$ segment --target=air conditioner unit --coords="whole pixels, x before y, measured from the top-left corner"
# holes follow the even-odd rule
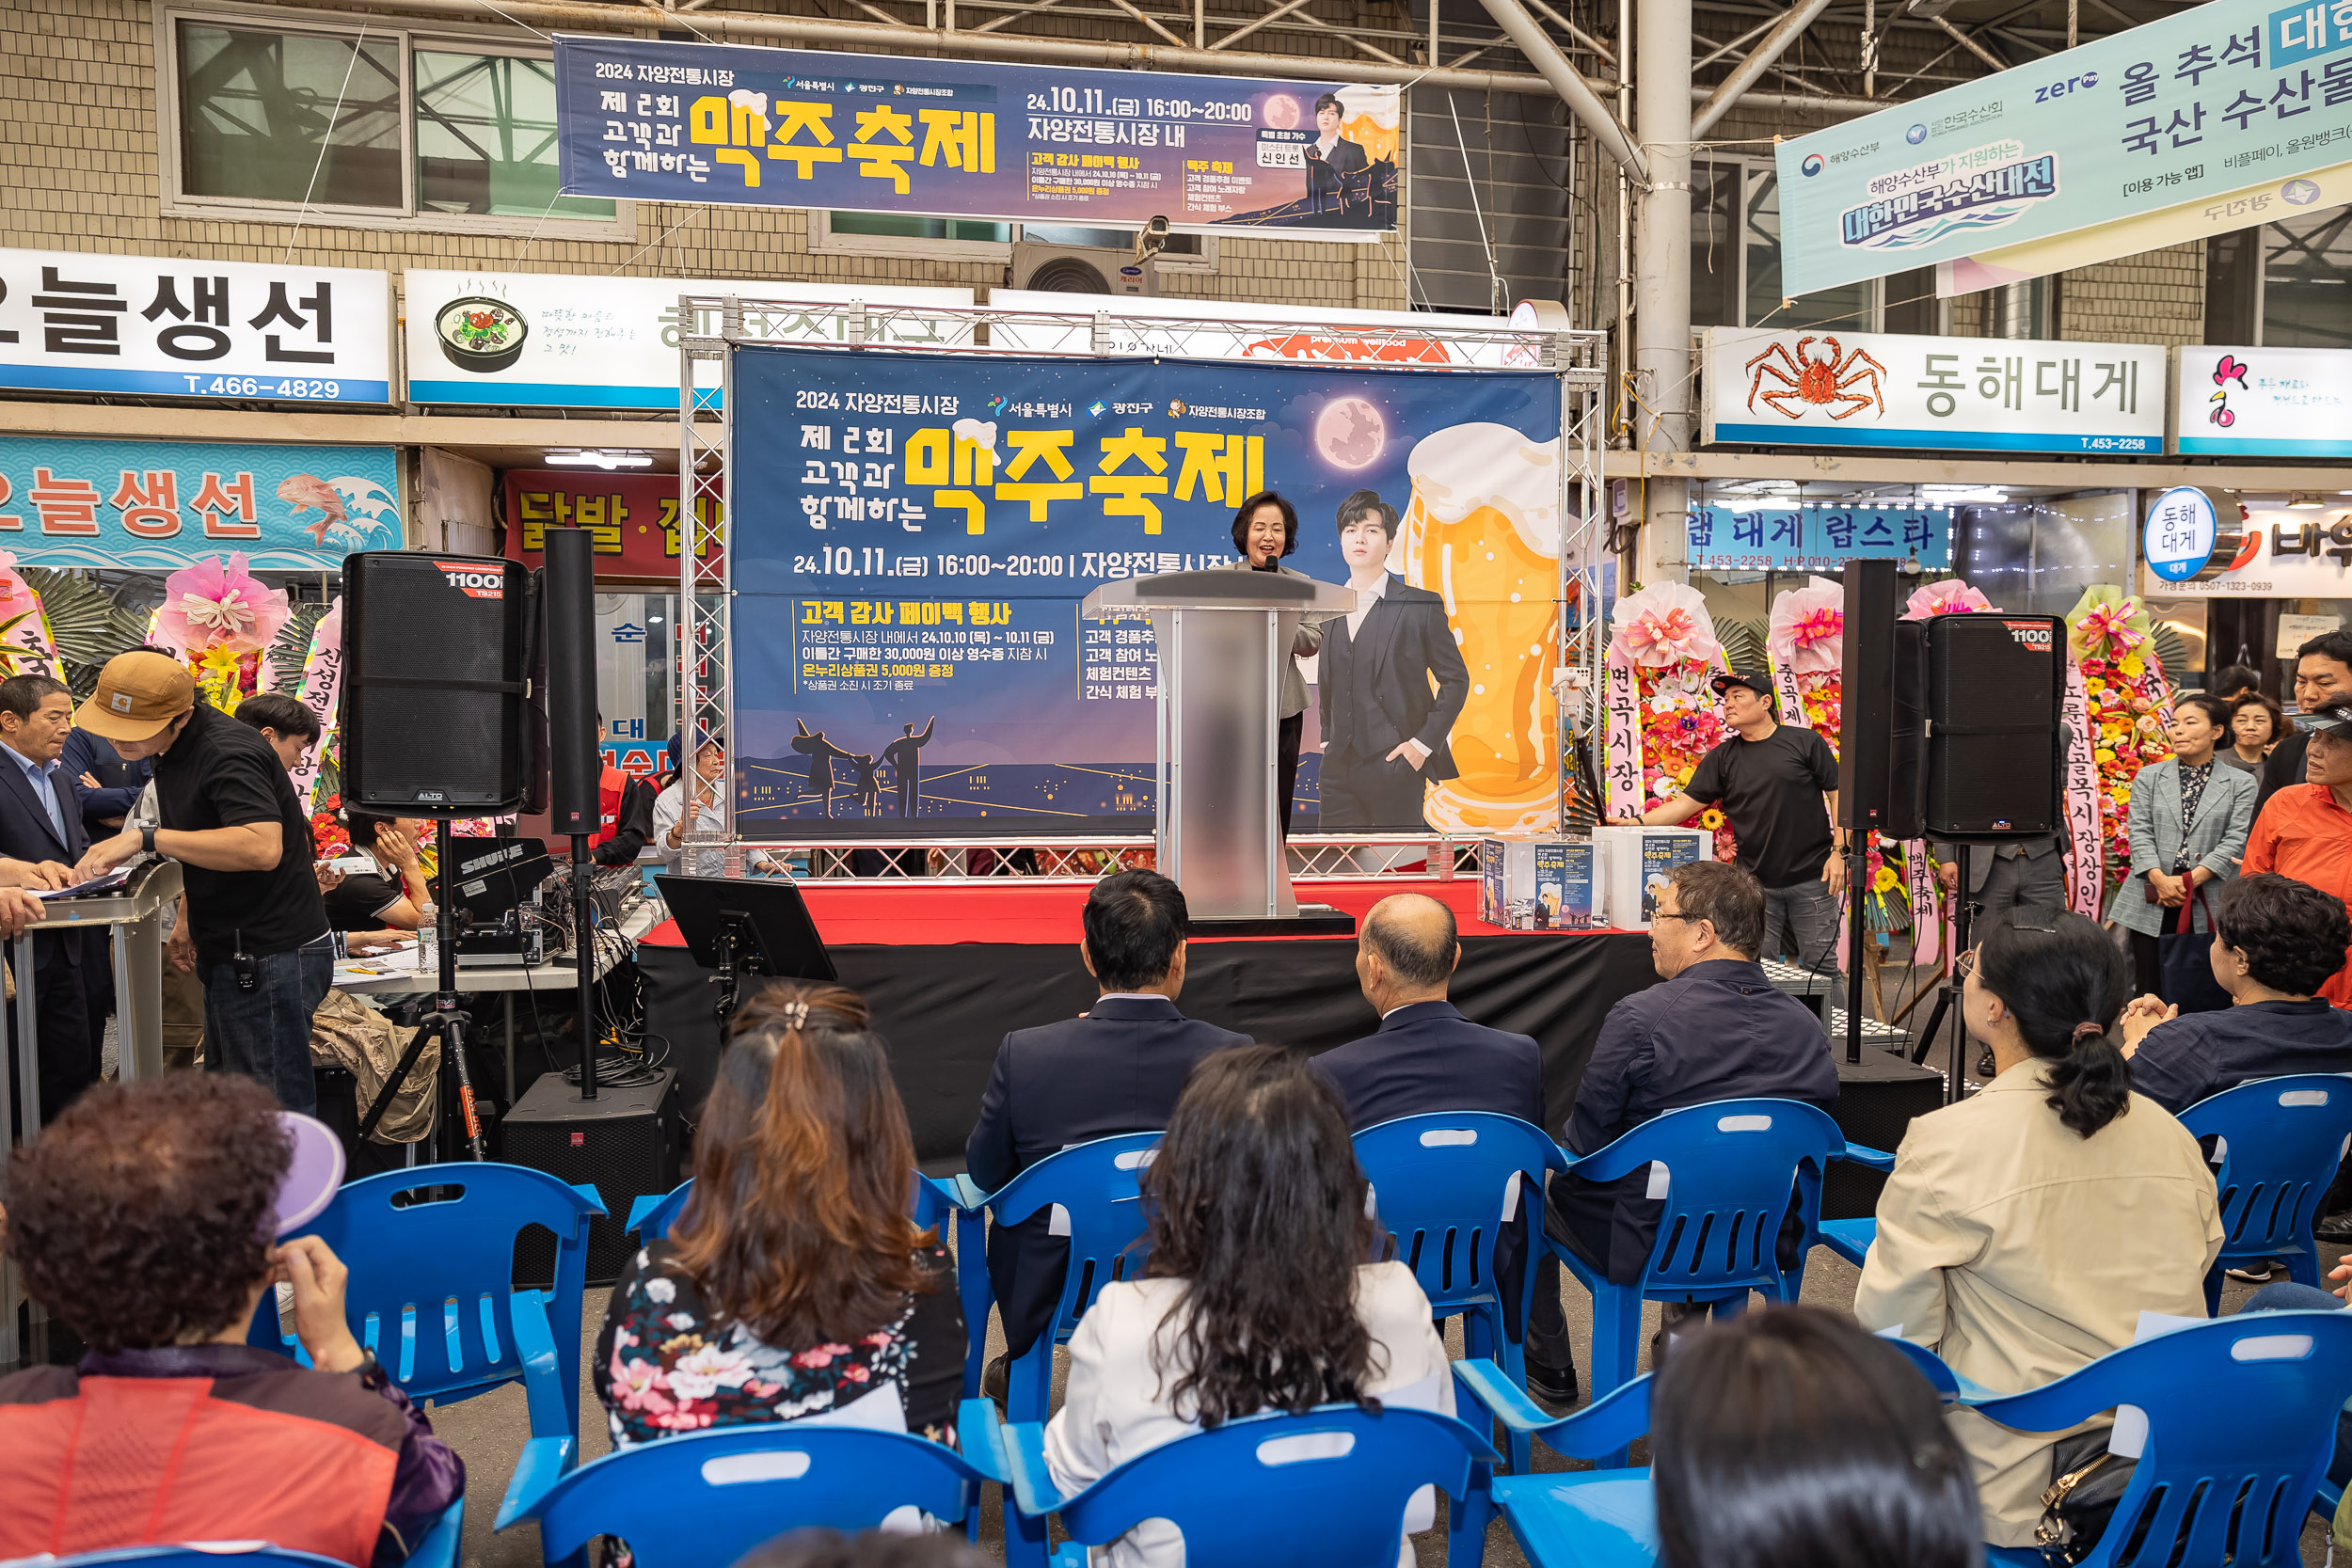
[[[1130,251],[1106,247],[1080,247],[1022,242],[1013,245],[1009,285],[1013,289],[1063,293],[1141,296],[1156,296],[1156,262],[1151,259],[1137,262]]]

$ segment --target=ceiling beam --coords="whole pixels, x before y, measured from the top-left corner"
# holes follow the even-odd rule
[[[1831,0],[1798,0],[1693,113],[1691,134],[1693,141],[1701,139],[1762,75],[1771,68],[1826,8]]]

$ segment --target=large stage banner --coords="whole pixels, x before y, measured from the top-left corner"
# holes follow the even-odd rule
[[[1777,145],[1786,292],[1794,296],[1915,267],[1977,255],[1997,262],[2002,250],[2165,210],[2179,214],[2185,227],[2158,236],[2136,230],[2117,255],[2198,237],[2203,214],[2217,205],[2243,223],[2325,205],[2316,174],[2345,161],[2344,104],[2352,98],[2352,6],[2318,0],[2280,7],[2275,0],[2214,0],[2039,60]],[[2084,253],[2061,261],[2069,267],[2100,258]]]
[[[1397,229],[1400,90],[1394,86],[1267,80],[567,36],[554,40],[564,194],[638,199],[988,217],[1052,224],[1139,227],[1158,215],[1180,230],[1245,226],[1366,236]]]
[[[736,356],[732,541],[739,824],[748,835],[870,838],[935,833],[1149,832],[1156,796],[1156,654],[1148,622],[1081,617],[1080,600],[1104,580],[1234,563],[1233,512],[1258,490],[1279,491],[1299,516],[1293,569],[1365,593],[1359,614],[1328,622],[1313,659],[1293,832],[1436,828],[1468,833],[1555,829],[1560,781],[1551,682],[1559,634],[1560,384],[1552,373],[1111,359],[1030,359],[745,347]],[[1322,784],[1335,780],[1345,800],[1416,799],[1420,815],[1322,809]],[[1405,740],[1436,740],[1418,761]]]

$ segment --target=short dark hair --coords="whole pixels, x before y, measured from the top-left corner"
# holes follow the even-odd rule
[[[2215,673],[2210,687],[2212,693],[2226,699],[2243,691],[2258,690],[2260,686],[2260,673],[2245,664],[2232,664],[2222,668]]]
[[[21,673],[0,681],[0,711],[28,721],[48,697],[61,693],[71,696],[71,689],[63,682],[40,673]]]
[[[179,1072],[152,1080],[94,1084],[62,1110],[34,1144],[10,1154],[6,1251],[24,1270],[26,1289],[101,1354],[171,1345],[187,1336],[215,1334],[234,1321],[269,1270],[277,1197],[292,1161],[293,1147],[268,1088],[236,1073]]]
[[[1676,891],[1682,914],[1711,923],[1719,942],[1731,951],[1750,958],[1759,955],[1765,932],[1765,892],[1755,874],[1730,862],[1694,861],[1677,867],[1669,876],[1669,883]]]
[[[1108,991],[1136,990],[1165,979],[1188,928],[1188,911],[1184,894],[1172,880],[1151,869],[1121,870],[1099,881],[1090,892],[1082,916],[1085,940],[1098,983]]]
[[[1344,113],[1344,106],[1335,93],[1327,91],[1319,95],[1313,105],[1313,113],[1318,115],[1327,107]]]
[[[238,705],[233,716],[236,721],[257,730],[269,729],[285,737],[299,737],[308,742],[315,742],[323,733],[317,715],[298,699],[278,693],[263,692],[247,697]]]
[[[2352,668],[2352,632],[2339,629],[2318,635],[2299,644],[2296,651],[2297,659],[2317,655]]]
[[[347,805],[343,808],[342,816],[354,849],[364,851],[373,848],[381,829],[391,826],[396,820],[395,816]]]
[[[2202,713],[2216,728],[2226,732],[2233,713],[2232,705],[2218,697],[2204,693],[2189,693],[2176,698],[2172,705],[2175,715],[2185,709],[2195,709]]]
[[[1971,1568],[1981,1561],[1981,1516],[1968,1458],[1950,1433],[1935,1390],[1903,1354],[1840,1315],[1809,1306],[1771,1307],[1681,1336],[1656,1374],[1651,1405],[1651,1452],[1661,1568],[1870,1568],[1898,1562],[1908,1568]]]
[[[1343,533],[1357,519],[1366,515],[1375,516],[1391,541],[1398,533],[1399,520],[1395,509],[1384,501],[1375,491],[1359,488],[1339,504],[1336,514],[1337,529]]]
[[[2067,1128],[2086,1139],[2129,1110],[2129,1068],[2106,1032],[2112,1029],[2130,993],[2131,967],[2122,949],[2099,925],[2071,911],[2052,906],[2024,905],[2012,909],[1994,921],[1978,949],[1977,982],[2010,1008],[2027,1049],[2049,1064],[2047,1102]]]
[[[986,1568],[988,1560],[958,1536],[950,1533],[902,1535],[874,1529],[848,1535],[828,1528],[797,1530],[759,1546],[740,1559],[733,1568]]]
[[[1232,535],[1237,553],[1247,556],[1246,538],[1251,517],[1261,506],[1272,505],[1278,508],[1283,523],[1284,544],[1281,555],[1288,556],[1295,550],[1297,525],[1296,512],[1288,500],[1278,493],[1268,490],[1256,493],[1243,501],[1235,512],[1232,527]]]
[[[2226,882],[2213,918],[2223,943],[2245,953],[2252,978],[2269,989],[2298,996],[2312,996],[2344,965],[2347,947],[2352,949],[2352,921],[2341,897],[2276,873],[2257,873]]]
[[[2288,734],[2290,729],[2281,707],[2275,700],[2258,690],[2249,690],[2237,695],[2232,705],[2232,721],[2249,708],[2257,709],[2266,714],[2270,724],[2269,740],[2274,743]]]
[[[1418,988],[1444,984],[1454,973],[1458,947],[1458,927],[1452,911],[1434,897],[1427,901],[1442,915],[1440,933],[1434,943],[1423,940],[1401,919],[1383,915],[1378,905],[1365,919],[1359,933],[1363,945],[1374,951],[1403,984]]]

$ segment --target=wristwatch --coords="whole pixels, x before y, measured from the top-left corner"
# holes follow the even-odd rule
[[[144,824],[141,829],[141,845],[143,851],[151,855],[158,853],[156,844],[157,827],[151,824]]]

